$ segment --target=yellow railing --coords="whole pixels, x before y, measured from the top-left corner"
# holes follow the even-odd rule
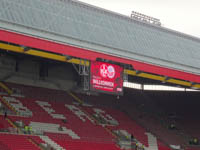
[[[40,145],[33,140],[34,139],[28,138],[28,141],[41,150],[43,150],[43,148],[39,146]]]
[[[0,82],[0,87],[2,88],[10,95],[14,92],[7,86],[2,82]]]
[[[1,95],[0,98],[5,105],[11,110],[14,111],[18,116],[19,114],[16,109],[9,104]]]
[[[81,99],[77,97],[77,96],[70,92],[66,92],[75,99],[78,103],[82,104],[85,103],[81,100],[79,100]]]

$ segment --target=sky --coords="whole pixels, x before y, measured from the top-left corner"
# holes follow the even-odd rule
[[[78,0],[80,1],[97,6],[103,8],[122,14],[129,16],[130,16],[131,12],[134,11],[139,12],[152,17],[157,18],[161,20],[162,26],[181,32],[200,38],[200,0]]]

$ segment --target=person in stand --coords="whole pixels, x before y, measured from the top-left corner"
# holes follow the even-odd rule
[[[25,130],[25,134],[28,134],[29,131],[29,127],[27,126],[25,126],[24,129]]]
[[[138,148],[138,143],[136,143],[135,149],[138,150],[139,146]]]
[[[194,146],[195,145],[199,145],[199,142],[197,138],[194,138],[193,141]]]
[[[141,148],[141,150],[145,150],[144,147],[144,145],[142,145]]]
[[[33,127],[29,126],[29,134],[32,134],[32,128]]]
[[[132,133],[131,136],[131,141],[134,141],[134,137]]]
[[[170,131],[171,130],[175,130],[176,128],[175,124],[171,123],[169,126]]]
[[[7,110],[5,110],[4,115],[5,120],[7,117]]]

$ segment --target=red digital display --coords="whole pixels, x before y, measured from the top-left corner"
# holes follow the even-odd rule
[[[91,75],[90,86],[91,90],[100,91],[115,94],[122,95],[123,91],[123,67],[116,65],[103,62],[91,62]]]

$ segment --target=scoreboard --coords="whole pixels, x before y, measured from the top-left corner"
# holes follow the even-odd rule
[[[91,68],[90,73],[91,71],[90,78],[90,90],[96,91],[99,92],[104,92],[112,94],[122,95],[123,93],[123,67],[122,67],[118,65],[106,63],[104,62],[92,61],[91,64]]]

